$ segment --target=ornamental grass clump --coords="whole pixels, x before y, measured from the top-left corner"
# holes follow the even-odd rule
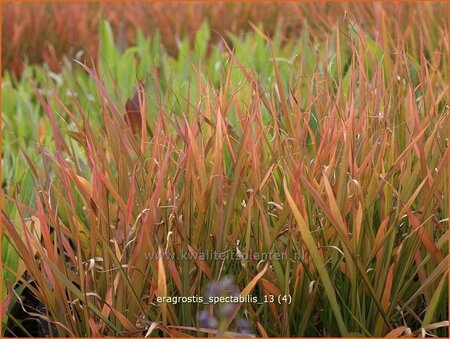
[[[139,34],[138,44],[122,52],[114,42],[113,31],[106,21],[99,24],[99,62],[64,61],[61,74],[41,67],[31,67],[23,78],[4,76],[2,110],[7,128],[4,133],[5,202],[1,218],[4,234],[2,250],[5,293],[2,304],[9,324],[4,333],[10,335],[12,326],[23,326],[13,311],[24,288],[39,301],[40,311],[28,315],[44,321],[50,336],[71,337],[118,336],[172,337],[240,334],[266,337],[347,336],[448,336],[448,184],[445,177],[448,166],[448,94],[447,26],[440,20],[404,24],[374,13],[379,34],[366,30],[364,24],[347,12],[321,40],[305,31],[287,42],[277,33],[270,39],[262,26],[253,25],[252,35],[230,37],[233,43],[208,44],[209,32],[207,22],[191,44],[189,38],[181,39],[177,57],[165,52],[155,35],[151,39]],[[256,302],[212,304],[157,302],[157,298],[203,296],[209,285],[208,295],[258,298]],[[126,118],[129,99],[133,104],[133,119]]]

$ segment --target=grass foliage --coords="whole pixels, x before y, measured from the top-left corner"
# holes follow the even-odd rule
[[[217,334],[233,336],[231,323],[237,316],[249,320],[250,332],[258,336],[422,336],[426,333],[448,337],[448,189],[445,177],[448,159],[448,88],[447,31],[444,25],[432,24],[417,35],[415,45],[382,20],[379,35],[369,34],[349,12],[321,40],[304,29],[299,37],[284,41],[281,27],[268,38],[262,25],[252,25],[252,32],[244,36],[229,34],[214,45],[208,43],[214,34],[205,21],[193,39],[179,39],[176,57],[162,47],[160,33],[149,36],[138,31],[135,45],[123,50],[116,45],[111,26],[105,21],[99,22],[99,62],[65,60],[58,74],[40,66],[26,66],[20,79],[6,71],[2,84],[4,209],[1,214],[4,234],[2,241],[4,307],[10,311],[24,285],[46,306],[38,317],[52,323],[52,336],[202,336]],[[232,274],[242,295],[288,297],[280,302],[239,304],[218,329],[199,328],[196,315],[206,307],[195,303],[156,303],[156,297],[205,295],[208,283]],[[218,260],[200,255],[217,252],[236,254],[233,259]],[[135,111],[125,111],[127,100],[133,98]]]

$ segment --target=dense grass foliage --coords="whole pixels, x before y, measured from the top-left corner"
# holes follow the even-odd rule
[[[398,37],[417,50],[419,32],[425,33],[425,39],[436,39],[435,34],[440,34],[439,30],[429,30],[430,22],[445,26],[447,11],[447,2],[424,3],[384,2],[296,2],[288,1],[256,2],[197,2],[137,1],[115,2],[108,1],[60,3],[54,2],[42,3],[7,1],[3,3],[2,39],[4,46],[2,50],[2,70],[9,70],[18,75],[25,71],[25,65],[45,62],[55,72],[60,70],[61,61],[64,55],[74,59],[82,48],[97,57],[98,45],[98,23],[105,17],[117,33],[117,45],[122,52],[127,46],[135,44],[136,31],[140,30],[147,36],[160,32],[162,44],[171,55],[178,53],[178,40],[187,35],[191,40],[205,19],[211,24],[212,38],[216,42],[220,35],[226,37],[227,32],[246,33],[251,29],[251,23],[265,22],[265,28],[271,36],[279,26],[284,42],[297,37],[304,28],[313,36],[325,38],[346,13],[350,13],[364,23],[364,30],[374,38],[385,30],[395,30]]]
[[[4,306],[10,321],[19,325],[11,311],[25,285],[46,306],[32,315],[52,324],[50,336],[196,336],[217,335],[296,336],[448,336],[448,189],[445,177],[448,159],[447,121],[448,117],[448,33],[443,20],[419,24],[418,35],[407,37],[391,19],[378,16],[378,34],[369,33],[362,22],[348,12],[319,39],[306,28],[297,37],[286,40],[281,25],[268,37],[263,26],[251,25],[253,31],[243,36],[230,34],[210,45],[213,34],[205,21],[191,40],[188,35],[178,41],[176,55],[162,47],[160,34],[136,33],[136,44],[122,51],[117,45],[109,22],[99,22],[98,62],[64,59],[59,73],[42,66],[26,66],[20,78],[6,71],[2,84],[4,209],[1,216],[5,234],[2,243]],[[236,294],[245,297],[274,295],[277,301],[265,303],[234,303],[229,310],[197,303],[158,303],[156,298]],[[222,259],[205,254],[226,253]]]

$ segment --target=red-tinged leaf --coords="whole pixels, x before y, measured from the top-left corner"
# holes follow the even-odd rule
[[[133,334],[139,330],[136,326],[131,323],[126,316],[113,307],[111,307],[111,310],[117,318],[123,327],[131,334]]]
[[[272,295],[277,296],[281,295],[281,290],[276,286],[267,280],[263,278],[262,277],[261,282],[262,288],[264,292],[265,295]],[[269,306],[277,324],[281,327],[280,315],[279,314],[275,303],[269,303]]]
[[[99,330],[98,325],[93,318],[89,318],[89,320],[88,320],[91,332],[91,337],[101,337],[100,331]]]
[[[105,302],[101,311],[103,317],[107,319],[108,318],[111,311],[111,308],[108,306],[113,304],[113,299],[112,301],[113,292],[117,291],[117,289],[120,279],[120,275],[117,275],[114,280],[113,286],[108,288],[106,294],[104,301],[106,301]],[[103,332],[107,324],[103,323],[102,323],[100,328],[100,332]]]
[[[397,338],[401,337],[403,333],[407,330],[407,327],[405,326],[401,326],[392,330],[384,336],[387,338]]]
[[[12,285],[10,281],[8,279],[7,284],[7,291],[8,289],[6,296],[4,300],[2,300],[2,309],[1,307],[2,313],[2,317],[5,315],[9,307],[12,297],[13,293],[12,289]]]
[[[133,171],[130,180],[130,185],[127,203],[127,207],[125,217],[125,227],[128,227],[131,223],[133,208],[135,203],[136,187],[136,178],[137,164],[133,167]]]
[[[256,323],[256,325],[257,329],[261,336],[261,337],[265,338],[269,338],[268,334],[267,333],[262,325],[258,320]]]
[[[337,202],[335,198],[330,184],[326,176],[327,175],[323,175],[323,181],[328,198],[329,207],[332,214],[337,223],[336,224],[335,226],[339,227],[341,231],[341,234],[344,235],[348,234],[348,228],[341,215]]]
[[[380,303],[386,313],[388,312],[390,304],[390,301],[394,276],[395,263],[394,263],[390,265],[384,286],[383,294]],[[377,337],[378,336],[382,334],[384,325],[382,315],[378,315],[377,318],[374,333]]]
[[[167,264],[170,275],[174,282],[177,288],[181,293],[182,289],[182,285],[179,271],[175,265],[173,260],[169,260],[166,262]]]
[[[262,278],[267,271],[269,266],[269,262],[266,262],[264,266],[260,272],[256,275],[253,278],[241,292],[241,296],[245,297],[248,296],[256,285],[258,281]],[[234,310],[231,316],[227,319],[226,318],[227,324],[226,328],[230,325],[237,315],[239,311],[241,304],[239,304]]]
[[[212,279],[211,271],[207,264],[204,260],[201,259],[201,256],[197,255],[198,254],[195,250],[195,249],[188,245],[188,249],[193,258],[196,258],[196,263],[201,271],[209,278],[207,279]]]
[[[382,240],[385,235],[386,230],[387,226],[388,225],[390,220],[391,214],[389,214],[384,218],[379,227],[376,236],[372,249],[370,256],[369,255],[370,260],[375,256],[382,246],[383,241]]]
[[[443,262],[444,257],[440,251],[436,246],[432,238],[421,224],[418,218],[408,209],[406,212],[408,219],[412,225],[413,229],[417,231],[420,237],[422,242],[427,250],[437,263]]]
[[[189,337],[193,338],[194,337],[183,332],[181,332],[177,330],[173,327],[171,326],[169,326],[165,328],[165,331],[167,331],[171,337],[176,338],[189,338]]]
[[[201,185],[203,190],[206,188],[207,184],[207,178],[205,166],[204,162],[201,160],[205,158],[204,157],[203,154],[198,146],[196,141],[192,130],[186,118],[187,117],[184,117],[189,143],[189,147],[192,153],[198,172]]]

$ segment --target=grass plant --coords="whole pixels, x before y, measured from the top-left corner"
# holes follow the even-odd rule
[[[206,20],[193,38],[179,39],[175,56],[162,46],[160,32],[149,36],[137,31],[134,46],[121,50],[107,21],[98,22],[98,59],[64,59],[59,72],[40,66],[27,66],[20,77],[5,71],[2,84],[4,208],[2,214],[3,305],[10,322],[15,320],[11,310],[25,286],[46,306],[34,316],[51,323],[50,335],[64,337],[123,336],[186,336],[237,335],[238,321],[245,320],[245,333],[263,337],[348,336],[448,336],[448,189],[445,177],[448,161],[448,33],[445,24],[419,25],[419,37],[405,34],[390,18],[378,17],[378,35],[368,32],[360,19],[347,12],[321,39],[304,29],[299,36],[285,41],[282,26],[269,35],[263,25],[251,25],[252,32],[244,36],[230,34],[210,44],[213,34]],[[212,282],[221,282],[230,275],[242,296],[275,297],[274,302],[238,304],[216,328],[200,326],[209,322],[204,305],[193,303],[156,303],[158,297],[205,296]],[[134,118],[127,117],[127,101],[133,97]],[[224,253],[224,261],[207,255]]]

